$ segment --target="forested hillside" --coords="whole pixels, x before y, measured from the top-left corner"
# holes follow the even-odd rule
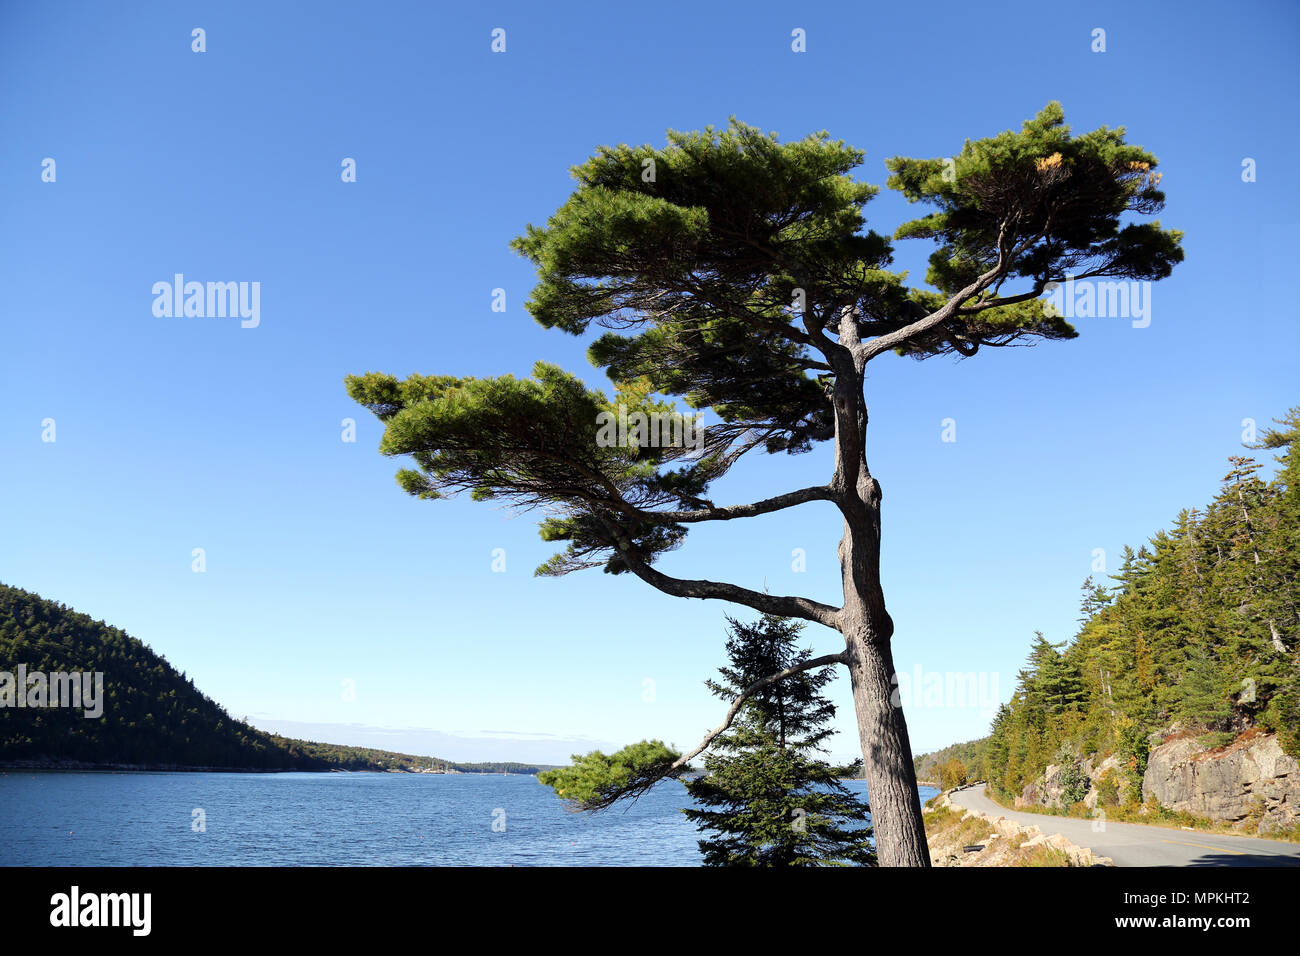
[[[1003,795],[1016,795],[1051,763],[1068,762],[1070,755],[1117,755],[1139,794],[1152,735],[1173,731],[1198,734],[1215,747],[1252,728],[1277,733],[1285,751],[1300,756],[1300,451],[1300,406],[1265,433],[1256,448],[1278,449],[1279,470],[1270,482],[1258,477],[1260,464],[1248,457],[1233,457],[1219,493],[1205,508],[1181,510],[1169,530],[1160,532],[1135,552],[1127,547],[1110,585],[1091,579],[1084,583],[1080,630],[1071,641],[1053,645],[1039,633],[1010,703],[1000,708],[983,754],[982,774]]]
[[[121,630],[26,591],[0,584],[0,672],[14,675],[21,663],[28,673],[103,672],[102,717],[86,717],[84,708],[0,706],[0,761],[228,768],[232,769],[373,770],[437,768],[457,772],[537,772],[537,766],[510,763],[462,764],[436,758],[292,739],[266,733],[236,719],[146,645]]]
[[[259,769],[310,767],[313,761],[273,742],[269,736],[235,719],[143,643],[120,630],[25,591],[0,584],[0,670],[14,673],[20,663],[30,672],[104,672],[102,717],[88,719],[80,709],[0,707],[0,758],[8,760],[54,759],[92,763],[171,764]]]
[[[987,743],[987,737],[976,740],[954,744],[935,752],[922,754],[914,758],[914,762],[918,780],[938,784],[945,790],[972,781],[984,779],[984,753]]]

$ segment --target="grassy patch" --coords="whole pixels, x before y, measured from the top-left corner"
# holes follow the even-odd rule
[[[1020,851],[1024,854],[1018,865],[1028,867],[1069,867],[1073,865],[1066,853],[1056,848],[1039,844],[1028,851]]]
[[[925,815],[925,829],[928,837],[942,836],[947,840],[964,845],[984,843],[995,831],[984,819],[974,816],[962,820],[962,812],[949,807],[937,808]]]

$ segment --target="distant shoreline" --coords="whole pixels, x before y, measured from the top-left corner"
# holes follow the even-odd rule
[[[241,768],[146,765],[82,764],[69,766],[41,764],[37,765],[27,764],[0,763],[0,774],[14,772],[143,773],[173,772],[214,773],[327,773],[340,772],[359,773],[384,771],[358,771],[306,770],[298,768]]]
[[[275,768],[227,767],[159,764],[130,764],[45,760],[18,760],[14,761],[0,761],[0,773],[13,771],[66,772],[154,773],[161,772],[226,773],[311,773],[316,774],[349,773],[399,774],[417,776],[494,776],[499,775],[522,776],[535,776],[537,774],[507,771],[469,771],[437,772],[413,771],[397,769],[383,770],[353,770],[341,768],[308,769],[291,767]]]

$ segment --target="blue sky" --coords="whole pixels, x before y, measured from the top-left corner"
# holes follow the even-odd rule
[[[1300,14],[1292,3],[1096,5],[1085,11],[1037,2],[997,7],[798,4],[557,5],[7,4],[0,8],[0,316],[0,579],[106,620],[150,644],[232,712],[264,727],[462,758],[561,760],[573,750],[656,737],[689,746],[720,719],[721,707],[702,686],[722,661],[724,605],[664,597],[637,580],[587,572],[556,580],[530,577],[549,552],[530,517],[467,501],[420,503],[396,489],[396,463],[375,453],[381,427],[343,391],[348,372],[522,374],[543,358],[604,386],[580,340],[538,327],[523,309],[534,274],[506,245],[528,222],[541,223],[569,194],[568,168],[606,142],[663,143],[664,129],[724,125],[730,115],[794,139],[823,128],[867,152],[858,177],[883,186],[888,155],[949,156],[965,141],[1015,127],[1055,98],[1075,131],[1118,125],[1159,157],[1169,200],[1162,222],[1185,231],[1186,262],[1154,289],[1149,328],[1114,318],[1078,320],[1079,340],[922,363],[885,356],[870,367],[870,465],[885,489],[884,578],[900,672],[985,673],[1006,700],[1034,630],[1068,639],[1097,547],[1111,559],[1211,496],[1249,417],[1262,424],[1298,401],[1294,306],[1278,290],[1294,273],[1299,138],[1293,121]],[[838,603],[837,517],[819,503],[751,521],[699,527],[662,568]],[[192,280],[260,282],[260,320],[155,317],[151,287],[180,272]],[[714,488],[717,501],[749,501],[828,477],[829,447],[798,458],[754,458]],[[984,733],[989,708],[912,705],[907,716],[918,752]],[[886,233],[918,211],[887,189],[866,209],[869,226]],[[846,676],[832,686],[841,708],[837,755],[858,750]],[[922,277],[928,245],[900,242],[895,265]],[[810,625],[805,637],[821,653],[839,649],[839,635]],[[356,159],[357,182],[340,181],[343,158]],[[806,30],[807,53],[791,51],[792,29]],[[345,417],[357,419],[356,443],[340,440]],[[506,53],[490,52],[495,27],[506,29]],[[956,420],[957,442],[940,441],[943,419]],[[506,312],[491,311],[492,289],[506,289]],[[193,28],[206,30],[206,53],[191,51]],[[1106,30],[1106,52],[1091,52],[1093,28]],[[193,548],[205,549],[206,572],[191,571]],[[1243,159],[1256,160],[1257,181],[1242,182]],[[807,571],[792,571],[793,548],[806,550]],[[55,182],[42,182],[43,159],[55,159]]]

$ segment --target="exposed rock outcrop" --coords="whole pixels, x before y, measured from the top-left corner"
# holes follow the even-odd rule
[[[1122,804],[1128,802],[1131,796],[1137,796],[1129,792],[1136,788],[1136,782],[1130,785],[1130,775],[1126,773],[1124,764],[1117,756],[1111,755],[1094,768],[1090,759],[1084,761],[1084,768],[1091,780],[1091,787],[1084,800],[1085,805],[1090,809],[1096,810],[1101,795],[1100,786],[1104,780],[1114,783],[1114,795],[1117,803]]]
[[[1209,750],[1194,736],[1178,736],[1151,749],[1143,782],[1143,799],[1155,798],[1163,806],[1230,823],[1252,825],[1257,819],[1259,833],[1266,833],[1300,823],[1300,762],[1283,752],[1275,736],[1251,730],[1226,747]]]
[[[1137,780],[1113,754],[1094,766],[1094,757],[1048,766],[1042,776],[1026,786],[1015,799],[1016,809],[1066,809],[1081,792],[1085,807],[1097,811],[1104,787],[1111,791],[1107,799],[1122,805],[1139,796],[1145,802],[1153,799],[1168,809],[1185,812],[1263,834],[1300,825],[1300,761],[1284,752],[1276,737],[1256,729],[1249,730],[1225,747],[1211,749],[1200,742],[1200,736],[1176,724],[1163,734],[1153,735],[1141,795],[1132,792]]]
[[[1107,780],[1113,783],[1118,803],[1126,802],[1129,797],[1130,783],[1120,760],[1112,754],[1094,767],[1094,758],[1090,757],[1071,763],[1048,766],[1043,776],[1027,786],[1015,800],[1016,808],[1030,808],[1041,807],[1064,809],[1072,802],[1068,797],[1080,798],[1089,809],[1095,809],[1099,802],[1101,781]]]

